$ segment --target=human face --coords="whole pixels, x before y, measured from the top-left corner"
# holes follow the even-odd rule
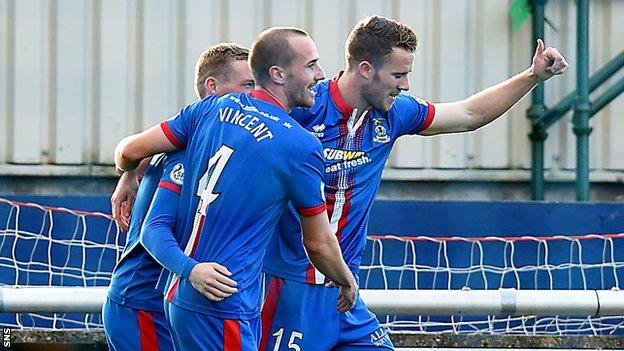
[[[295,53],[295,56],[288,67],[284,69],[285,76],[284,88],[288,101],[289,108],[298,107],[312,107],[315,102],[315,95],[314,86],[321,80],[325,78],[325,74],[318,63],[318,55],[314,41],[308,36],[292,35],[288,41]]]
[[[249,65],[246,60],[237,60],[230,63],[228,79],[219,82],[216,88],[218,94],[222,95],[230,93],[248,93],[254,90],[255,86],[255,82]]]
[[[366,102],[376,109],[385,112],[390,110],[396,98],[402,91],[406,91],[410,89],[408,75],[411,71],[414,58],[414,54],[403,49],[397,48],[393,48],[386,63],[382,64],[375,72],[371,81],[362,87],[362,96]]]

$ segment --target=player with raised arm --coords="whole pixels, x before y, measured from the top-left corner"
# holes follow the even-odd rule
[[[155,288],[163,267],[151,257],[139,243],[140,231],[149,206],[157,187],[163,187],[177,196],[182,186],[185,154],[184,149],[166,154],[154,156],[148,166],[140,186],[136,183],[135,174],[126,173],[122,174],[111,200],[116,219],[122,230],[128,230],[127,244],[113,273],[108,295],[102,310],[104,326],[110,350],[173,350],[170,328],[163,311],[163,292]],[[195,88],[198,98],[202,99],[211,94],[220,95],[235,92],[251,92],[254,87],[254,80],[247,61],[249,49],[231,43],[220,43],[202,53],[196,64],[195,75]],[[129,194],[136,192],[135,187],[139,187],[132,218],[130,216]],[[204,274],[203,279],[213,279],[214,275]]]
[[[323,146],[326,196],[331,227],[339,242],[346,262],[356,277],[366,242],[368,218],[375,194],[378,188],[385,163],[397,138],[403,135],[430,135],[471,131],[491,122],[504,113],[540,82],[565,71],[569,66],[556,49],[548,48],[539,40],[531,67],[505,81],[457,102],[432,104],[404,93],[410,88],[408,76],[412,68],[418,37],[405,25],[384,17],[374,16],[361,20],[349,34],[346,44],[346,69],[334,78],[316,86],[316,104],[313,108],[292,110],[291,116],[320,139]],[[297,242],[283,239],[298,236],[300,225],[292,210],[284,215],[278,225],[278,232],[269,245],[263,267],[271,277],[263,311],[263,336],[260,350],[290,350],[294,339],[298,348],[308,350],[393,349],[392,344],[385,331],[359,298],[354,309],[344,314],[338,314],[325,303],[335,298],[336,292],[324,286],[325,278],[309,261],[303,246]]]
[[[227,268],[237,285],[237,292],[229,297],[219,296],[177,275],[172,276],[165,296],[171,302],[169,313],[176,346],[184,350],[257,350],[260,337],[260,274],[262,258],[278,219],[290,201],[298,211],[303,231],[303,242],[314,264],[339,286],[337,311],[346,311],[352,308],[357,294],[355,279],[342,258],[336,238],[331,232],[326,212],[322,181],[323,163],[321,146],[317,139],[298,125],[287,113],[295,106],[311,107],[314,103],[314,85],[325,76],[319,65],[315,44],[305,31],[294,28],[271,28],[260,34],[251,48],[250,62],[258,87],[253,93],[205,99],[184,109],[175,117],[142,133],[123,139],[116,149],[116,166],[123,170],[133,169],[141,159],[157,152],[187,146],[186,178],[180,199],[175,230],[181,232],[184,251],[176,245],[171,216],[161,217],[159,213],[172,213],[166,206],[177,205],[159,201],[157,194],[143,232],[163,240],[143,240],[160,247],[148,248],[168,269],[186,271],[205,262],[216,262]],[[301,241],[300,232],[284,240]]]

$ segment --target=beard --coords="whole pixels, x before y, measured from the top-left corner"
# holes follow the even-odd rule
[[[373,81],[369,83],[362,86],[361,90],[361,95],[365,102],[371,106],[375,109],[382,112],[386,112],[390,110],[394,104],[396,98],[391,98],[390,95],[391,92],[379,88],[380,82],[378,74],[376,72]]]
[[[285,84],[286,93],[290,101],[291,107],[303,107],[308,108],[313,106],[315,102],[315,95],[308,89],[310,85],[301,84],[295,81],[293,76],[288,76],[288,82],[291,82]]]
[[[391,106],[386,106],[384,99],[381,92],[375,87],[375,80],[372,83],[362,86],[362,90],[361,94],[364,101],[375,109],[382,112],[387,112]]]

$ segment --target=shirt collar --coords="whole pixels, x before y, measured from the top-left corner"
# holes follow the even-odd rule
[[[329,83],[329,88],[330,94],[336,105],[343,115],[343,119],[348,120],[352,116],[354,111],[354,107],[350,106],[345,100],[339,88],[338,81],[344,72],[344,70],[340,70],[336,75]],[[363,115],[368,116],[373,110],[372,106],[365,111],[358,111],[358,115]]]
[[[338,84],[338,80],[345,71],[339,71],[337,75],[330,81],[329,86],[330,95],[343,115],[343,118],[350,118],[353,112],[354,108],[347,103],[341,93]]]
[[[274,95],[269,92],[265,90],[260,89],[256,89],[250,93],[250,96],[257,99],[270,103],[282,109],[287,112],[285,107],[282,104]]]

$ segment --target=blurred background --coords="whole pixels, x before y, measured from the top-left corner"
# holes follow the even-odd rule
[[[113,148],[122,137],[144,129],[176,113],[182,107],[194,101],[193,68],[198,55],[209,46],[222,41],[232,41],[248,46],[262,29],[276,25],[299,26],[314,37],[327,77],[335,75],[344,65],[344,42],[351,27],[365,15],[379,14],[392,17],[411,26],[421,38],[411,77],[411,93],[432,102],[456,101],[529,67],[535,45],[531,38],[531,20],[514,27],[510,16],[511,0],[183,0],[0,0],[0,194],[92,193],[111,193],[115,179],[112,164]],[[529,183],[531,162],[530,121],[526,116],[531,100],[529,95],[502,118],[474,133],[435,137],[406,137],[397,143],[384,176],[379,198],[426,199],[521,200],[530,199]],[[591,119],[590,154],[591,200],[624,201],[624,115],[624,97],[619,97]],[[574,0],[552,0],[546,3],[545,43],[558,48],[571,63],[571,71],[546,83],[545,104],[549,107],[576,88],[576,6]],[[575,141],[570,112],[549,130],[545,145],[546,195],[547,200],[574,200]],[[624,0],[590,1],[590,74],[624,50]]]

